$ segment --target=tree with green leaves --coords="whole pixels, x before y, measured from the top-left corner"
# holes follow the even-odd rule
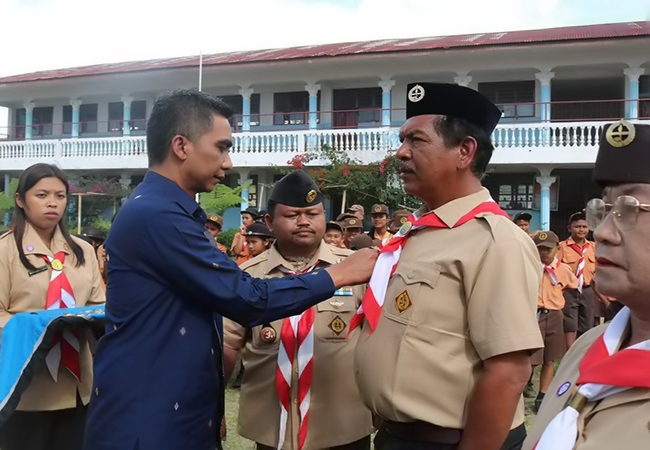
[[[331,198],[341,198],[345,192],[346,205],[362,204],[368,211],[373,204],[379,203],[386,204],[391,210],[404,209],[415,210],[421,205],[421,201],[416,198],[404,193],[399,176],[399,160],[393,155],[389,155],[380,162],[365,164],[349,156],[345,151],[324,145],[320,152],[315,152],[299,154],[287,162],[294,170],[303,169],[315,180],[321,190]],[[330,163],[325,166],[316,168],[304,167],[312,160],[324,160]]]
[[[201,207],[209,213],[215,213],[221,215],[229,208],[240,205],[242,201],[241,194],[242,191],[250,186],[251,182],[249,181],[243,185],[235,188],[231,188],[226,185],[220,184],[216,185],[212,192],[206,193],[201,193],[199,197]]]
[[[9,212],[14,209],[15,202],[14,198],[18,187],[18,178],[13,178],[10,182],[8,189],[8,195],[6,195],[4,191],[0,192],[0,213],[5,214],[3,213]]]

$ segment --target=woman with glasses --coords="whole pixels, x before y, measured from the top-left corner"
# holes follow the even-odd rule
[[[599,291],[624,305],[611,322],[592,329],[576,341],[563,360],[543,402],[536,421],[524,445],[525,450],[555,450],[650,449],[650,125],[634,124],[623,120],[605,127],[594,170],[594,179],[603,189],[602,199],[591,199],[586,208],[587,223],[594,232],[597,265],[595,277]]]

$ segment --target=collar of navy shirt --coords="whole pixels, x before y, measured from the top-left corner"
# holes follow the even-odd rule
[[[152,184],[162,189],[168,199],[176,203],[184,210],[198,221],[199,220],[204,224],[207,220],[207,216],[195,199],[188,195],[177,183],[151,170],[148,170],[144,178],[143,183]]]

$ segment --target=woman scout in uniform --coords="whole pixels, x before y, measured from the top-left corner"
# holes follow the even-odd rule
[[[578,339],[565,356],[543,402],[533,428],[524,445],[525,450],[565,450],[650,449],[649,423],[650,419],[650,254],[650,126],[634,124],[623,120],[605,127],[594,169],[594,179],[603,189],[603,198],[591,200],[586,207],[586,217],[596,242],[596,278],[599,291],[624,305],[611,322],[594,328]]]
[[[11,231],[0,238],[0,328],[4,327],[14,314],[22,312],[83,306],[89,303],[103,303],[105,298],[96,256],[92,245],[70,235],[65,224],[65,212],[69,187],[66,177],[56,165],[36,164],[26,169],[20,176],[12,222]],[[49,362],[36,368],[30,385],[22,395],[16,410],[0,430],[0,449],[5,450],[75,450],[81,448],[85,413],[85,407],[88,403],[92,384],[92,358],[85,334],[70,333],[65,339],[70,345],[56,344],[46,358]]]

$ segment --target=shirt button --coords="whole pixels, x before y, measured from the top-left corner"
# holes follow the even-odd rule
[[[98,396],[99,394],[99,390],[97,386],[95,390],[95,395]]]
[[[299,402],[299,401],[296,397],[293,401],[295,405],[296,403],[296,406]]]
[[[184,336],[186,334],[186,330],[183,326],[179,331],[182,336]]]
[[[208,426],[211,427],[212,427],[212,420],[209,420]]]
[[[410,280],[411,279],[415,277],[415,273],[413,272],[409,272],[407,276]]]
[[[297,374],[299,373],[299,369],[297,366],[294,370],[294,373]]]
[[[179,409],[179,405],[178,402],[174,405],[174,409],[177,410]]]
[[[214,349],[211,348],[211,354],[214,355]]]
[[[118,326],[117,328],[117,325],[113,324],[113,329],[116,330],[117,330]]]

